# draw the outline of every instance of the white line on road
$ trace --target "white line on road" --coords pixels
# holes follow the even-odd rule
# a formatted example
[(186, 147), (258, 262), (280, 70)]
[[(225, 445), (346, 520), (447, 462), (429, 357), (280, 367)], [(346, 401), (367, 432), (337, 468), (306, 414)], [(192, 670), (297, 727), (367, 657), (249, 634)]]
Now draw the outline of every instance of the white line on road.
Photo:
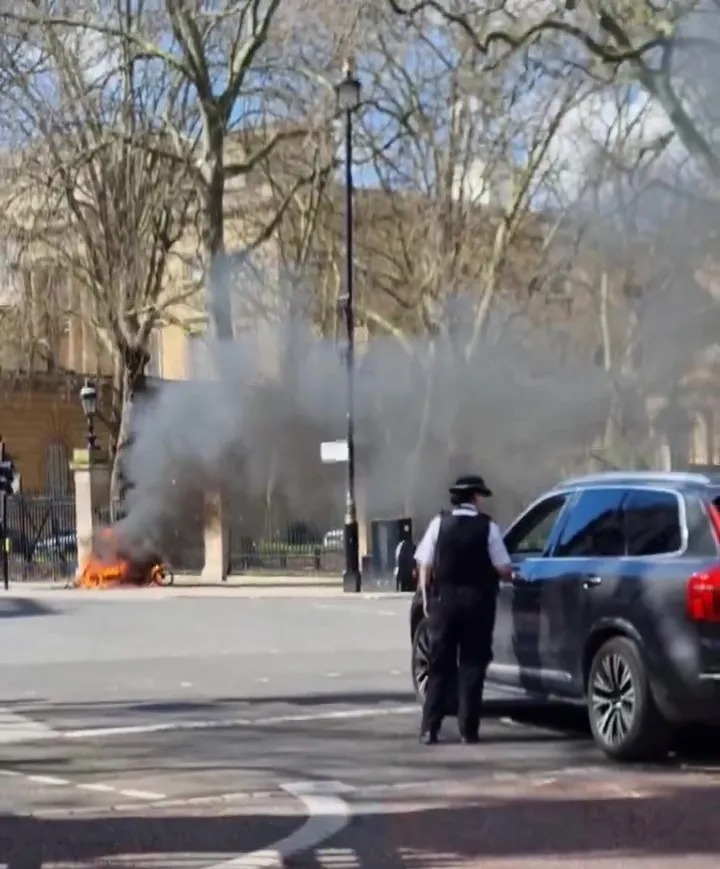
[(50, 775), (28, 774), (13, 770), (0, 770), (0, 775), (7, 777), (17, 777), (39, 785), (66, 787), (97, 793), (120, 795), (137, 801), (150, 802), (159, 802), (168, 800), (168, 795), (161, 793), (129, 788), (124, 789), (120, 786), (114, 786), (103, 783), (90, 783), (76, 782)]
[(114, 793), (115, 789), (112, 786), (100, 783), (79, 783), (77, 787), (84, 790), (101, 793)]
[(419, 708), (415, 705), (382, 708), (372, 706), (345, 710), (338, 710), (322, 713), (295, 714), (262, 718), (230, 718), (194, 721), (161, 722), (113, 727), (103, 727), (64, 731), (57, 734), (59, 739), (76, 740), (92, 739), (166, 732), (219, 729), (225, 729), (237, 727), (255, 727), (320, 721), (347, 720), (400, 715), (417, 714)]
[(336, 781), (307, 781), (284, 784), (281, 788), (298, 799), (305, 805), (308, 817), (305, 823), (297, 830), (268, 848), (237, 857), (205, 868), (208, 869), (282, 869), (290, 858), (299, 853), (313, 849), (334, 836), (348, 825), (351, 815), (351, 807), (341, 796), (352, 791), (352, 787)]
[(68, 780), (52, 776), (40, 775), (29, 775), (25, 777), (34, 783), (55, 786), (67, 786), (72, 783)]
[(163, 800), (167, 798), (166, 795), (147, 791), (130, 789), (118, 790), (121, 795), (135, 799), (146, 801), (152, 801)]

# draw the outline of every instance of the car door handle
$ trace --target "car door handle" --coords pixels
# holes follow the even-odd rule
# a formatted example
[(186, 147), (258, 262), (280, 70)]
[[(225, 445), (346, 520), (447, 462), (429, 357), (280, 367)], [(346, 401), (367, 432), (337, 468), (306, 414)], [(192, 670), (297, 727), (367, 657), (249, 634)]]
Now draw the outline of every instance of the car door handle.
[(518, 584), (529, 584), (532, 580), (523, 575), (520, 571), (514, 570), (512, 576), (512, 582)]
[(599, 585), (602, 583), (602, 577), (592, 574), (590, 575), (586, 575), (583, 580), (583, 588), (586, 590)]

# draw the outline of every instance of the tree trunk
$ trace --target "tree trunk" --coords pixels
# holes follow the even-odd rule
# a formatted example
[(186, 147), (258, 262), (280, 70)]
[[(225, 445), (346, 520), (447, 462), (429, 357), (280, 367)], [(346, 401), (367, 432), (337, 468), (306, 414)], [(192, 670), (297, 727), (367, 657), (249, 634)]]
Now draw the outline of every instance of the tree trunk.
[(115, 441), (110, 489), (111, 507), (123, 499), (130, 485), (123, 467), (126, 452), (132, 441), (132, 425), (136, 399), (147, 393), (146, 367), (149, 361), (149, 357), (146, 351), (140, 348), (127, 347), (122, 351), (119, 389), (121, 406), (119, 427)]
[(224, 131), (222, 125), (208, 118), (206, 122), (206, 140), (204, 174), (204, 216), (202, 232), (202, 241), (206, 273), (206, 303), (211, 329), (216, 339), (229, 341), (233, 338), (232, 308), (230, 287), (231, 277), (229, 265), (225, 258), (224, 221), (224, 199), (225, 181), (224, 158)]

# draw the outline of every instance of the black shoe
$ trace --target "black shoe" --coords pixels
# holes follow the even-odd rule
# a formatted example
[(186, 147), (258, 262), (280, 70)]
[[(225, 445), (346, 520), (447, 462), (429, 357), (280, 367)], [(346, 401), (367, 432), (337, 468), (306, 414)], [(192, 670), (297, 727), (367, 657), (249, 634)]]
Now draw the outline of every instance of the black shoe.
[(419, 742), (423, 745), (433, 745), (438, 744), (438, 733), (430, 731), (425, 731), (420, 734), (419, 738)]

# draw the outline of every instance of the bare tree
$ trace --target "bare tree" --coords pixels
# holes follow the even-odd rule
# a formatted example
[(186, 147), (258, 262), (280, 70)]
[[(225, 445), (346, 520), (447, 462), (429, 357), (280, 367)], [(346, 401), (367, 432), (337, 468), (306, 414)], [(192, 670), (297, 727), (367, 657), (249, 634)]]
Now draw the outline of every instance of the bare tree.
[[(617, 86), (611, 98), (606, 92), (566, 129), (566, 150), (574, 156), (574, 184), (566, 185), (564, 207), (573, 218), (563, 226), (565, 249), (576, 253), (566, 275), (576, 306), (574, 320), (584, 323), (585, 342), (606, 379), (609, 397), (607, 417), (595, 453), (602, 464), (616, 466), (650, 466), (658, 461), (657, 437), (663, 433), (654, 425), (652, 406), (674, 404), (684, 377), (697, 364), (697, 357), (715, 338), (717, 327), (716, 305), (711, 295), (700, 286), (694, 275), (708, 253), (713, 221), (703, 227), (708, 212), (694, 196), (682, 195), (668, 183), (685, 167), (681, 155), (672, 149), (648, 147), (653, 135), (654, 116), (647, 103), (638, 104), (629, 88)], [(677, 404), (665, 414), (665, 423), (684, 415)]]
[[(1, 12), (2, 18), (15, 26), (57, 28), (121, 45), (129, 63), (143, 62), (162, 71), (183, 97), (158, 106), (159, 123), (165, 136), (162, 146), (154, 140), (152, 149), (189, 167), (200, 203), (199, 224), (207, 283), (210, 320), (217, 335), (224, 339), (232, 336), (232, 307), (222, 256), (226, 251), (226, 191), (229, 181), (248, 178), (281, 142), (293, 140), (299, 144), (328, 122), (331, 91), (327, 80), (348, 15), (335, 4), (302, 4), (270, 0), (225, 0), (221, 3), (188, 3), (183, 0), (166, 0), (159, 7), (142, 3), (113, 11), (93, 0), (79, 4), (55, 4), (48, 10), (28, 1)], [(243, 240), (241, 255), (270, 238), (296, 193), (310, 178), (300, 177), (271, 214), (267, 213), (261, 229)], [(193, 119), (177, 108), (192, 104), (198, 112)], [(247, 195), (251, 205), (255, 197), (250, 184)]]
[[(40, 303), (52, 321), (80, 318), (85, 326), (85, 342), (97, 341), (99, 353), (111, 361), (115, 399), (107, 419), (114, 449), (128, 437), (131, 401), (145, 390), (150, 343), (154, 330), (177, 317), (177, 308), (196, 291), (183, 285), (181, 269), (172, 266), (179, 242), (187, 229), (194, 195), (183, 163), (169, 159), (155, 145), (163, 136), (152, 128), (153, 118), (174, 95), (165, 77), (128, 54), (128, 42), (87, 41), (87, 34), (40, 21), (25, 29), (21, 37), (34, 62), (30, 70), (7, 53), (3, 59), (6, 102), (23, 137), (4, 173), (2, 222), (4, 233), (20, 245), (20, 268), (30, 278), (28, 302), (33, 310)], [(39, 292), (31, 283), (39, 278), (47, 280)], [(102, 367), (96, 353), (95, 367)]]
[[(561, 59), (567, 59), (593, 77), (606, 80), (619, 71), (627, 71), (663, 111), (671, 129), (670, 135), (676, 135), (690, 154), (697, 158), (714, 177), (720, 175), (720, 157), (713, 133), (719, 109), (714, 86), (720, 50), (720, 7), (716, 1), (678, 0), (658, 5), (636, 2), (617, 4), (609, 2), (594, 3), (565, 0), (535, 3), (522, 0), (508, 0), (490, 7), (475, 0), (460, 4), (452, 0), (421, 0), (411, 3), (388, 0), (392, 9), (403, 17), (432, 17), (458, 32), (478, 54), (486, 65), (492, 67), (503, 57), (529, 46), (552, 67)], [(659, 147), (669, 134), (667, 129), (658, 135)]]
[[(373, 111), (365, 114), (360, 149), (381, 189), (358, 192), (357, 260), (362, 311), (374, 333), (394, 336), (410, 355), (415, 372), (409, 392), (422, 395), (400, 430), (399, 443), (412, 445), (408, 475), (408, 506), (431, 450), (441, 441), (450, 463), (461, 461), (475, 438), (472, 405), (504, 404), (492, 433), (489, 428), (483, 439), (484, 450), (497, 453), (512, 415), (501, 396), (488, 397), (499, 378), (515, 375), (513, 387), (518, 397), (535, 388), (535, 369), (547, 368), (555, 345), (549, 334), (543, 346), (540, 326), (532, 327), (537, 298), (544, 290), (534, 278), (552, 266), (557, 215), (544, 213), (557, 172), (557, 141), (564, 121), (592, 88), (577, 78), (545, 75), (536, 69), (530, 56), (518, 54), (497, 70), (483, 70), (474, 51), (455, 38), (438, 39), (433, 22), (395, 29), (391, 20), (379, 28), (368, 65), (373, 74), (368, 88)], [(532, 360), (509, 348), (524, 342)], [(519, 361), (512, 372), (513, 353)], [(394, 413), (386, 406), (380, 416)]]

